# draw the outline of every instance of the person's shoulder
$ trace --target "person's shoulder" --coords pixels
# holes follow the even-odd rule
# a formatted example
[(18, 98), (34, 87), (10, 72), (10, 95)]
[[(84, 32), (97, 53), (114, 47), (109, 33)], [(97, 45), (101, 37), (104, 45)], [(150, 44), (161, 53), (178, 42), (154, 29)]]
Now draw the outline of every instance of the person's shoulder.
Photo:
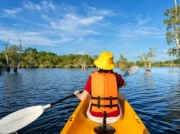
[(93, 73), (98, 72), (96, 71), (93, 70), (93, 71), (90, 72)]
[(116, 72), (112, 72), (115, 73), (113, 74), (120, 75), (120, 74)]
[(90, 76), (93, 74), (97, 73), (99, 71), (91, 71), (91, 75)]
[(115, 72), (114, 73), (117, 77), (121, 77), (121, 75), (119, 73)]

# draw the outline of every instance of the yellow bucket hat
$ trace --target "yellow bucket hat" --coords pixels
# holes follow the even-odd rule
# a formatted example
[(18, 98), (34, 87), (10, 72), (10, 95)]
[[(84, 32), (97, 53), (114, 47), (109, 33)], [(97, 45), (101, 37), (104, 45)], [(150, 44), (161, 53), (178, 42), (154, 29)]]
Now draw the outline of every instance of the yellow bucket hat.
[(115, 63), (113, 61), (113, 54), (111, 52), (103, 51), (100, 55), (98, 59), (94, 61), (94, 64), (99, 68), (105, 70), (111, 70), (115, 67)]

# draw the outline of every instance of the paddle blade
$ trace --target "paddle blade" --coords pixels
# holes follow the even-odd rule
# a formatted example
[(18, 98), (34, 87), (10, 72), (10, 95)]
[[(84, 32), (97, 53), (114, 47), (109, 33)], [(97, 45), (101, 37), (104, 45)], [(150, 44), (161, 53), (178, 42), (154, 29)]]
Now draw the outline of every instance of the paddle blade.
[(0, 133), (11, 133), (16, 131), (24, 127), (29, 124), (35, 120), (43, 113), (44, 109), (42, 106), (32, 106), (34, 107), (29, 107), (15, 112), (5, 117), (0, 120)]
[(123, 76), (128, 76), (133, 74), (137, 72), (139, 68), (138, 66), (133, 66), (129, 68), (125, 71), (125, 72)]

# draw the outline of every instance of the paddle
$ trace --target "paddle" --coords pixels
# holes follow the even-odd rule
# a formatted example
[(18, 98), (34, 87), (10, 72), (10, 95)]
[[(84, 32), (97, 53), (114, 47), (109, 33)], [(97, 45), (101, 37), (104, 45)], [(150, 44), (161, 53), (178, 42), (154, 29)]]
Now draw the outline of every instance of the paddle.
[(130, 68), (126, 69), (125, 73), (123, 75), (124, 77), (127, 76), (131, 75), (137, 72), (139, 68), (138, 66), (131, 66)]
[[(44, 111), (44, 110), (53, 106), (56, 104), (57, 104), (75, 96), (74, 94), (73, 94), (54, 102), (46, 105), (45, 106), (37, 105), (39, 106), (34, 106), (22, 109), (8, 115), (0, 120), (0, 133), (11, 133), (20, 129), (26, 126), (38, 118)], [(136, 73), (139, 67), (137, 66), (133, 66), (126, 70), (123, 76), (128, 76), (133, 74)]]

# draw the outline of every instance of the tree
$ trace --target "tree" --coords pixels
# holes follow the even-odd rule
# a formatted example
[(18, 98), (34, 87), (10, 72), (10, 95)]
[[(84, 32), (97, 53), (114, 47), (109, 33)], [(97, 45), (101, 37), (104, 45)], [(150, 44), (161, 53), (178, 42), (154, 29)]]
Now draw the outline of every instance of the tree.
[(19, 46), (15, 45), (13, 45), (9, 47), (8, 48), (9, 42), (9, 37), (8, 40), (6, 43), (4, 43), (5, 50), (2, 52), (5, 54), (6, 60), (6, 69), (9, 73), (10, 69), (10, 65), (11, 61), (13, 62), (14, 66), (14, 72), (17, 72), (18, 65), (21, 57), (22, 49), (21, 40), (19, 39), (20, 44)]
[(125, 70), (127, 67), (127, 59), (122, 56), (124, 55), (120, 54), (119, 63), (118, 61), (118, 66), (121, 70)]
[(176, 47), (170, 48), (168, 52), (169, 55), (176, 55), (178, 58), (180, 55), (180, 32), (179, 34), (180, 28), (179, 29), (180, 19), (180, 4), (178, 4), (177, 5), (176, 0), (174, 0), (174, 8), (167, 9), (164, 14), (165, 16), (170, 17), (166, 19), (165, 18), (164, 23), (167, 24), (166, 40), (168, 45), (173, 44), (171, 43), (175, 43), (176, 45)]
[(80, 64), (82, 69), (85, 70), (86, 66), (86, 60), (85, 56), (87, 56), (85, 54), (81, 54), (81, 56), (79, 60)]
[(3, 69), (6, 65), (6, 60), (3, 53), (0, 53), (0, 76), (1, 74), (2, 67)]
[(24, 52), (23, 56), (21, 57), (23, 57), (22, 60), (21, 64), (23, 62), (24, 63), (24, 67), (27, 67), (32, 69), (32, 67), (37, 67), (38, 65), (38, 60), (37, 56), (38, 52), (36, 49), (37, 48), (33, 48), (29, 47), (25, 49)]
[(5, 54), (6, 62), (6, 69), (8, 73), (10, 70), (10, 62), (8, 54), (8, 49), (9, 41), (9, 37), (6, 43), (4, 43), (5, 50), (2, 52)]
[(157, 47), (153, 47), (151, 48), (150, 49), (150, 50), (148, 54), (143, 54), (141, 50), (140, 49), (141, 55), (141, 59), (143, 60), (145, 69), (146, 71), (150, 71), (151, 69), (151, 64), (152, 64), (155, 51), (155, 48)]
[(128, 62), (126, 58), (122, 56), (124, 55), (120, 54), (120, 58), (119, 59), (116, 63), (116, 65), (121, 69), (119, 70), (124, 70), (132, 66), (133, 64), (134, 66), (134, 62)]
[(15, 45), (13, 45), (9, 48), (8, 53), (9, 51), (9, 55), (12, 61), (13, 61), (14, 67), (14, 72), (17, 72), (18, 67), (20, 60), (22, 52), (22, 46), (20, 38), (19, 41), (20, 42), (19, 46)]

